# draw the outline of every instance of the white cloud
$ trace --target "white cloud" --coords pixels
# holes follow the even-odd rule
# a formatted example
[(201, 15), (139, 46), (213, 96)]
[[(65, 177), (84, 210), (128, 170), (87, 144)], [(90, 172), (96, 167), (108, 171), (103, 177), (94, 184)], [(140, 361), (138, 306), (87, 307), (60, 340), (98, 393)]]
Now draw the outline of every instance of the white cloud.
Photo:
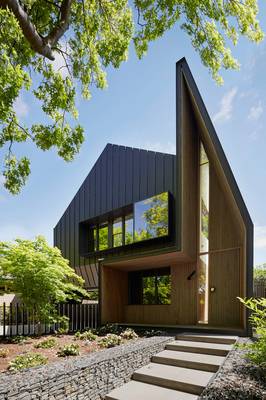
[(15, 111), (19, 118), (20, 117), (26, 117), (29, 113), (29, 107), (28, 105), (23, 98), (21, 94), (15, 101), (13, 107)]
[(251, 120), (257, 121), (261, 116), (263, 112), (263, 107), (261, 101), (260, 101), (257, 103), (258, 104), (251, 107), (248, 115), (248, 119)]
[[(176, 154), (176, 147), (175, 143), (169, 141), (167, 142), (146, 142), (144, 147), (148, 150), (152, 150), (152, 151), (165, 153)], [(143, 146), (140, 147), (143, 148)]]
[(220, 103), (220, 108), (218, 112), (213, 116), (213, 121), (216, 122), (221, 122), (226, 121), (230, 119), (232, 115), (233, 106), (233, 102), (238, 90), (236, 87), (234, 87), (224, 95)]
[(255, 226), (255, 246), (258, 249), (266, 249), (266, 226)]

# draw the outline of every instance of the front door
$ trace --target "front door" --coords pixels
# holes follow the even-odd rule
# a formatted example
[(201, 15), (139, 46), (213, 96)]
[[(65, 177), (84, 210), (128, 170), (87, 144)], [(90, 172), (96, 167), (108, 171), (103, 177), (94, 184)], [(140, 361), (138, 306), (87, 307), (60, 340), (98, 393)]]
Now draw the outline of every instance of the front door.
[(234, 249), (230, 250), (226, 250), (219, 252), (214, 252), (209, 254), (209, 320), (208, 322), (210, 326), (231, 327), (239, 327), (241, 322), (240, 311), (240, 303), (236, 296), (240, 296), (240, 249)]

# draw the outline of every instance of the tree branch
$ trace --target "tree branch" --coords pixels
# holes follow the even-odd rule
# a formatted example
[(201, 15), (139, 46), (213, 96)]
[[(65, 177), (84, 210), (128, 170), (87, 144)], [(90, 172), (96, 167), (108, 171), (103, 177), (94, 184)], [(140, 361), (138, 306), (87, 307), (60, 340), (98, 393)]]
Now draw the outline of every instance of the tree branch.
[(24, 9), (20, 4), (18, 0), (0, 0), (0, 8), (7, 8), (12, 11), (18, 21), (21, 28), (25, 37), (34, 51), (53, 61), (55, 58), (52, 51), (53, 47), (63, 35), (69, 27), (69, 21), (71, 9), (71, 5), (73, 0), (63, 0), (60, 9), (60, 18), (57, 25), (53, 29), (46, 37), (42, 37), (37, 31), (36, 27), (34, 25), (31, 21), (27, 13)]
[(72, 1), (74, 0), (63, 0), (60, 9), (60, 19), (58, 25), (54, 27), (54, 29), (48, 34), (46, 38), (43, 40), (51, 46), (49, 47), (53, 47), (64, 34), (67, 30), (69, 26), (69, 21), (71, 9)]

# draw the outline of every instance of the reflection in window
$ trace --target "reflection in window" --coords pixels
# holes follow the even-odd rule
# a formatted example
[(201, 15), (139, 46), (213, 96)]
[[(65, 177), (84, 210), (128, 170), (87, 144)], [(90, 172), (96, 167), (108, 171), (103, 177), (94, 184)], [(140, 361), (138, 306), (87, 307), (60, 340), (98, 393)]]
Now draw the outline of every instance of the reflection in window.
[(143, 304), (147, 305), (152, 304), (156, 305), (163, 304), (171, 304), (171, 283), (170, 268), (161, 268), (163, 269), (152, 270), (133, 272), (129, 273), (129, 304)]
[(113, 242), (113, 247), (117, 247), (122, 246), (123, 242), (122, 224), (122, 218), (118, 218), (120, 219), (116, 219), (113, 223), (113, 231), (112, 236), (113, 234), (113, 239), (112, 244)]
[(97, 251), (97, 230), (96, 226), (94, 226), (90, 228), (89, 233), (89, 251)]
[(104, 250), (108, 248), (108, 225), (104, 224), (99, 226), (99, 244), (98, 249), (100, 250)]
[(210, 255), (206, 254), (205, 255), (201, 255), (199, 260), (198, 275), (198, 317), (199, 323), (208, 323), (208, 297), (209, 278), (208, 274), (209, 266), (209, 256)]
[(134, 220), (135, 224), (134, 235), (134, 240), (135, 242), (153, 238), (160, 237), (168, 235), (168, 191), (157, 195), (143, 201), (138, 202), (134, 204)]
[(125, 216), (125, 243), (126, 245), (132, 243), (133, 243), (133, 216), (132, 214)]
[(201, 142), (200, 151), (200, 252), (209, 252), (209, 161), (202, 143)]

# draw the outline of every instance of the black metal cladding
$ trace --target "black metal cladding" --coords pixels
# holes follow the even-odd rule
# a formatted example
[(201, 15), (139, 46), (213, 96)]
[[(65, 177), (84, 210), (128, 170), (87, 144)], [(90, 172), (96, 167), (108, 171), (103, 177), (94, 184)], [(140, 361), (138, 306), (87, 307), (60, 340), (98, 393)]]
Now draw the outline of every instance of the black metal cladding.
[(61, 218), (54, 229), (54, 244), (61, 249), (63, 256), (69, 259), (71, 266), (85, 279), (86, 287), (93, 288), (98, 286), (98, 281), (97, 264), (95, 258), (88, 258), (80, 257), (79, 248), (79, 222), (91, 219), (102, 214), (108, 213), (113, 210), (144, 199), (166, 191), (171, 192), (175, 197), (175, 185), (176, 177), (175, 166), (176, 164), (175, 155), (161, 153), (111, 144), (107, 145)]

